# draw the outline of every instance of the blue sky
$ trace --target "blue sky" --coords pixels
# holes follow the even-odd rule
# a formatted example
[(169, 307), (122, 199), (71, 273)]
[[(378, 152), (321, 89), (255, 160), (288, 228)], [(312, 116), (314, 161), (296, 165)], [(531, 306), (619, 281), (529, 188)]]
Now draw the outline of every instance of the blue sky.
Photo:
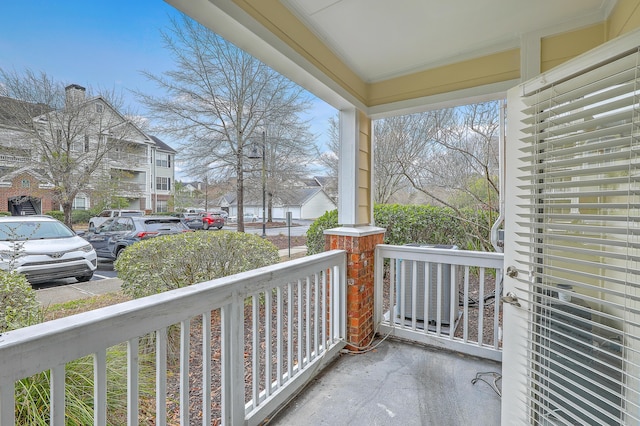
[[(0, 4), (0, 67), (20, 72), (27, 68), (37, 72), (43, 71), (55, 80), (68, 84), (75, 83), (86, 87), (116, 89), (124, 93), (127, 104), (143, 116), (144, 109), (127, 90), (134, 89), (152, 93), (156, 88), (142, 76), (140, 71), (147, 70), (158, 73), (171, 68), (172, 64), (163, 47), (159, 29), (166, 28), (170, 16), (177, 16), (179, 12), (161, 0), (2, 0)], [(312, 132), (318, 136), (318, 145), (323, 147), (327, 138), (327, 123), (329, 118), (336, 113), (334, 109), (318, 99), (310, 113), (312, 121)]]

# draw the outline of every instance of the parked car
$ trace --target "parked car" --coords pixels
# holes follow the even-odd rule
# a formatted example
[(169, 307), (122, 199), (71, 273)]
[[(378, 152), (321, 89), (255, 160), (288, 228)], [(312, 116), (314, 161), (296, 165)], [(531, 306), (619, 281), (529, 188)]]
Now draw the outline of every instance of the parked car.
[[(245, 223), (250, 222), (257, 222), (259, 219), (257, 215), (250, 213), (244, 213), (243, 218)], [(229, 222), (237, 222), (237, 216), (229, 216), (228, 218)]]
[(107, 219), (115, 217), (127, 217), (142, 216), (146, 213), (141, 210), (103, 210), (98, 216), (92, 217), (89, 221), (89, 228), (96, 228), (105, 222)]
[(29, 216), (20, 216), (0, 217), (0, 268), (4, 270), (14, 270), (25, 275), (31, 284), (72, 277), (81, 282), (89, 281), (97, 267), (97, 258), (96, 253), (92, 246), (61, 222), (49, 216), (33, 215)]
[(183, 210), (187, 213), (204, 213), (206, 210), (203, 208), (198, 208), (190, 207)]
[(94, 248), (98, 257), (114, 260), (120, 255), (123, 249), (136, 242), (161, 235), (174, 234), (191, 231), (179, 218), (170, 216), (135, 216), (131, 217), (116, 217), (108, 219), (103, 224), (96, 228), (90, 228), (83, 236)]
[(186, 225), (191, 229), (203, 229), (203, 222), (201, 216), (201, 214), (197, 213), (188, 213), (176, 213), (176, 217), (180, 218), (182, 222)]
[(210, 212), (206, 212), (201, 214), (201, 220), (203, 225), (203, 229), (206, 230), (213, 227), (220, 229), (224, 226), (225, 222), (224, 218), (218, 214)]
[(217, 214), (221, 216), (226, 220), (229, 217), (228, 212), (227, 212), (223, 210), (214, 210), (216, 211), (211, 211), (212, 213)]

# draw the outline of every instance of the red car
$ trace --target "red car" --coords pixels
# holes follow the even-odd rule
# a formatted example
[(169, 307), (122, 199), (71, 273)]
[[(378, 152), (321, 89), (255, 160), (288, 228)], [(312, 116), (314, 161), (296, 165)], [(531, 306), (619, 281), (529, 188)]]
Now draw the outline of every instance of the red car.
[(206, 212), (201, 214), (202, 221), (204, 230), (208, 230), (210, 228), (214, 227), (220, 230), (224, 225), (224, 219), (221, 215), (209, 212)]

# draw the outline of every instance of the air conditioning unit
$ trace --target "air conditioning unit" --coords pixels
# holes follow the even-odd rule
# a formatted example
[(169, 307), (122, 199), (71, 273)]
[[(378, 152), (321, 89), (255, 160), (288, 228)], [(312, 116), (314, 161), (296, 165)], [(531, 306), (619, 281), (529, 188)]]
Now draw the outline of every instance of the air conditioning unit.
[[(438, 300), (438, 274), (439, 264), (423, 261), (396, 259), (396, 318), (401, 319), (401, 300), (404, 299), (404, 320), (411, 320), (415, 317), (416, 321), (421, 322), (424, 326), (425, 318), (425, 303), (427, 308), (427, 316), (426, 321), (428, 325), (450, 326), (451, 308), (457, 309), (458, 303), (458, 294), (457, 283), (453, 282), (452, 271), (452, 264), (441, 264), (441, 281), (440, 300)], [(407, 244), (407, 246), (458, 250), (456, 245), (431, 245)], [(415, 298), (416, 296), (415, 312), (413, 312), (413, 296), (412, 292), (414, 280), (416, 284)], [(451, 290), (452, 286), (456, 287), (453, 304)], [(462, 276), (459, 270), (455, 275), (459, 281)], [(440, 314), (438, 317), (438, 302), (441, 302)], [(457, 311), (454, 316), (454, 320), (458, 318)], [(414, 277), (414, 263), (416, 272)]]

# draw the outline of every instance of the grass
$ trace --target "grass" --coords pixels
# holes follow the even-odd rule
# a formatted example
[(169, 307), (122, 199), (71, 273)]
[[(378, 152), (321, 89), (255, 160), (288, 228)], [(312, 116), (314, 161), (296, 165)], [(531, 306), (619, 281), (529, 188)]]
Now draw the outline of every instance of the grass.
[(114, 292), (95, 296), (88, 298), (73, 300), (58, 304), (51, 305), (46, 308), (44, 314), (45, 321), (47, 321), (65, 317), (76, 314), (131, 300), (131, 298), (120, 292)]

